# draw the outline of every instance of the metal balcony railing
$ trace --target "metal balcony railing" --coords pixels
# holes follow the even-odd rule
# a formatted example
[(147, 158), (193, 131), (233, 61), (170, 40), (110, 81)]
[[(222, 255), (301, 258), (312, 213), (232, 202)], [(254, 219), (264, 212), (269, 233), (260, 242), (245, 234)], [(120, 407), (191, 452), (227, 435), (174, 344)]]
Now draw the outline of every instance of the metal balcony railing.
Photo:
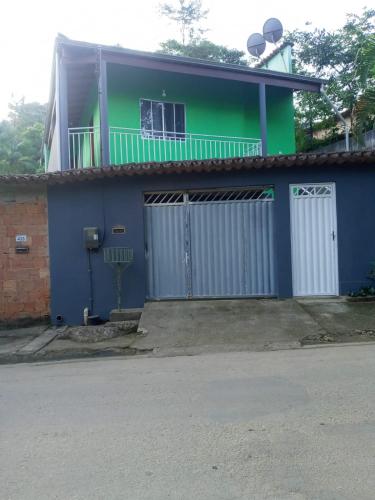
[(100, 127), (76, 127), (68, 129), (69, 143), (69, 164), (71, 169), (84, 168), (96, 166), (100, 166), (101, 162), (100, 147)]
[[(209, 135), (146, 130), (115, 127), (109, 127), (109, 152), (110, 164), (116, 165), (130, 163), (157, 162), (239, 157), (245, 157), (261, 155), (261, 140), (255, 138)], [(94, 127), (69, 128), (69, 140), (70, 168), (81, 168), (100, 165), (100, 130)]]
[(217, 158), (225, 158), (245, 156), (255, 156), (261, 154), (261, 143), (259, 139), (198, 134), (143, 130), (115, 127), (110, 127), (110, 159), (112, 164), (173, 161), (194, 160)]

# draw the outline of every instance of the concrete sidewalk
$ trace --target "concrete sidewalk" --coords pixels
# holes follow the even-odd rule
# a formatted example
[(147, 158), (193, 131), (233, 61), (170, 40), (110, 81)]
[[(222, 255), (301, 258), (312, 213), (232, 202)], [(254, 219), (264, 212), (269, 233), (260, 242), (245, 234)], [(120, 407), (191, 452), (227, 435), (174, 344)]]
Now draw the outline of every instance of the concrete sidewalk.
[(219, 352), (249, 350), (266, 350), (301, 347), (300, 338), (306, 335), (322, 335), (324, 331), (305, 309), (294, 299), (243, 299), (239, 300), (205, 300), (152, 302), (145, 304), (139, 327), (148, 334), (135, 340), (133, 347), (138, 350), (148, 349), (159, 355), (188, 354), (196, 354), (202, 352)]
[(71, 338), (64, 337), (64, 332), (52, 327), (41, 326), (32, 328), (0, 332), (0, 363), (6, 363), (51, 360), (106, 356), (132, 356), (138, 354), (157, 356), (191, 355), (214, 352), (279, 350), (301, 348), (306, 345), (365, 342), (375, 341), (375, 302), (354, 303), (345, 298), (326, 298), (324, 299), (261, 299), (170, 301), (146, 303), (139, 325), (139, 332), (94, 341), (90, 339), (78, 342)]

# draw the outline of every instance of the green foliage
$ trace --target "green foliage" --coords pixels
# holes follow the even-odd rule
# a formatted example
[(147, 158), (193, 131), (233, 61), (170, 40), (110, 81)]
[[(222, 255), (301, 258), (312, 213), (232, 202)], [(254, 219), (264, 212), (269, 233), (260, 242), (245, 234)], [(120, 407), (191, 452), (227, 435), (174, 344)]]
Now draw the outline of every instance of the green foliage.
[(46, 105), (42, 105), (38, 103), (25, 103), (23, 99), (9, 105), (10, 111), (8, 120), (4, 120), (0, 122), (0, 174), (33, 173), (42, 170), (40, 165), (42, 141), (46, 109)]
[(358, 53), (356, 62), (357, 64), (356, 68), (358, 77), (362, 87), (362, 92), (359, 97), (353, 111), (354, 121), (354, 129), (355, 135), (358, 140), (363, 140), (363, 132), (364, 132), (374, 127), (375, 117), (375, 34), (370, 36), (366, 39)]
[(221, 45), (218, 45), (202, 37), (203, 33), (207, 30), (200, 27), (201, 21), (205, 19), (209, 11), (203, 9), (201, 0), (186, 1), (188, 0), (177, 0), (177, 7), (171, 4), (160, 4), (160, 13), (178, 24), (181, 35), (181, 41), (173, 39), (169, 39), (160, 44), (160, 53), (197, 58), (217, 62), (244, 65), (248, 64), (243, 51), (235, 49), (231, 49)]
[[(286, 39), (294, 44), (294, 70), (298, 73), (321, 78), (327, 80), (326, 91), (331, 100), (342, 110), (347, 109), (352, 114), (358, 100), (364, 89), (364, 83), (358, 75), (357, 66), (357, 55), (374, 31), (375, 10), (369, 9), (364, 9), (361, 15), (349, 14), (343, 27), (333, 31), (328, 31), (324, 29), (296, 30), (288, 34)], [(314, 145), (311, 138), (317, 124), (325, 121), (332, 117), (333, 113), (328, 104), (324, 102), (320, 95), (302, 92), (296, 97), (296, 102), (298, 111), (296, 123), (297, 129), (297, 147), (301, 150), (311, 149)], [(332, 137), (335, 137), (335, 124), (333, 123), (330, 130)], [(307, 131), (306, 138), (302, 140), (303, 134)]]
[(200, 22), (207, 17), (208, 10), (203, 10), (201, 0), (177, 0), (176, 4), (164, 3), (159, 6), (161, 15), (165, 16), (178, 24), (180, 30), (182, 45), (189, 43), (196, 38), (198, 38), (206, 31), (199, 26)]
[(173, 39), (172, 40), (168, 40), (160, 44), (161, 48), (160, 52), (167, 54), (181, 56), (186, 56), (217, 62), (243, 65), (247, 65), (244, 52), (236, 49), (231, 49), (221, 45), (217, 45), (205, 39), (194, 40), (185, 45)]

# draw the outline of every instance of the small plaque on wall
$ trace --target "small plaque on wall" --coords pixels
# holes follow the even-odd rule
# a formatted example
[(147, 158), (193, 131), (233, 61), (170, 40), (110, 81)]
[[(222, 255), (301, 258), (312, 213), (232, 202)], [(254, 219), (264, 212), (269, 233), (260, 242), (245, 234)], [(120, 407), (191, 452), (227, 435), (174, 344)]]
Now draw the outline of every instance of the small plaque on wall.
[(117, 225), (112, 227), (112, 234), (125, 234), (126, 232), (126, 227), (122, 225)]
[(26, 242), (27, 240), (27, 235), (21, 234), (17, 234), (15, 238), (15, 239), (17, 243)]
[(28, 254), (30, 250), (28, 246), (24, 246), (20, 247), (17, 247), (15, 248), (15, 252), (18, 254)]

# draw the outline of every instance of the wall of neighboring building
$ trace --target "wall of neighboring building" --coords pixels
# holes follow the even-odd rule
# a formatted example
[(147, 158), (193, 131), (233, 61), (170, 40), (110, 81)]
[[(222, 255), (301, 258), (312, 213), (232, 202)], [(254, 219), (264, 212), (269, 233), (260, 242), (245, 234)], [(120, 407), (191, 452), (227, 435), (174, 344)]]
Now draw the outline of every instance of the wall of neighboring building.
[[(83, 226), (98, 227), (105, 246), (126, 246), (134, 248), (135, 262), (125, 272), (125, 298), (124, 303), (126, 307), (143, 307), (146, 293), (146, 273), (144, 239), (144, 192), (162, 190), (182, 190), (206, 188), (263, 186), (272, 184), (275, 189), (274, 213), (277, 296), (282, 297), (292, 297), (291, 241), (290, 232), (289, 185), (295, 183), (336, 182), (338, 237), (339, 281), (340, 293), (344, 294), (365, 284), (371, 261), (375, 261), (375, 219), (373, 215), (375, 206), (373, 187), (375, 183), (375, 171), (373, 166), (343, 166), (337, 167), (311, 167), (262, 169), (216, 173), (187, 174), (124, 177), (52, 186), (48, 190), (49, 204), (49, 224), (51, 263), (52, 303), (51, 308), (53, 321), (60, 314), (67, 323), (80, 323), (90, 295), (87, 256), (83, 241)], [(116, 303), (113, 270), (103, 262), (103, 253), (101, 249), (92, 254), (94, 302), (94, 313), (106, 318)], [(111, 228), (116, 225), (125, 225), (126, 234), (112, 234)]]
[[(50, 291), (47, 210), (47, 197), (45, 188), (30, 186), (13, 186), (5, 185), (0, 187), (0, 281), (1, 285), (0, 304), (0, 324), (4, 323), (39, 319), (49, 316)], [(28, 253), (16, 253), (16, 247), (23, 247), (29, 249)], [(16, 236), (26, 236), (26, 241), (16, 242)]]
[[(110, 126), (140, 129), (140, 98), (185, 104), (186, 114), (186, 132), (197, 134), (260, 138), (258, 86), (253, 84), (187, 75), (122, 66), (108, 65), (108, 109)], [(269, 141), (269, 154), (290, 153), (295, 152), (294, 112), (292, 90), (267, 86), (267, 105)]]
[(276, 53), (268, 60), (263, 64), (261, 66), (262, 69), (268, 69), (274, 71), (292, 73), (292, 45), (287, 45)]

